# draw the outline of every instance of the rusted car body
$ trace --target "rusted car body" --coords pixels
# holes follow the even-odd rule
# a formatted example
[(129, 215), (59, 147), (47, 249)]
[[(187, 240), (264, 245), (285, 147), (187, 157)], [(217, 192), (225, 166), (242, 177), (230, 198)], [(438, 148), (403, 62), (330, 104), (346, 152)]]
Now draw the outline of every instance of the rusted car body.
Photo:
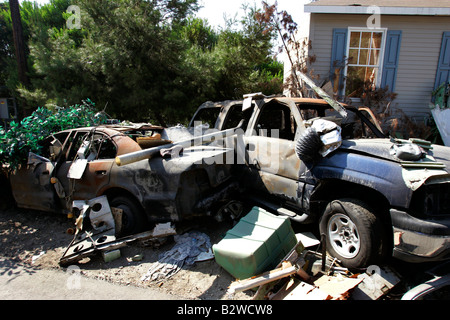
[[(213, 147), (194, 147), (183, 150), (181, 154), (155, 157), (123, 166), (118, 166), (114, 160), (118, 156), (131, 153), (155, 146), (171, 143), (161, 138), (164, 128), (148, 125), (115, 126), (111, 125), (91, 128), (80, 128), (56, 133), (45, 140), (43, 144), (43, 152), (41, 156), (32, 155), (28, 163), (9, 176), (12, 192), (18, 207), (64, 213), (71, 213), (73, 200), (87, 200), (106, 195), (111, 206), (124, 210), (123, 230), (125, 234), (136, 233), (148, 228), (147, 224), (154, 222), (180, 221), (194, 216), (211, 214), (212, 207), (216, 202), (206, 201), (212, 197), (219, 201), (226, 197), (232, 190), (231, 173), (232, 165), (210, 165), (209, 157), (220, 158), (233, 150)], [(84, 166), (78, 161), (85, 160)], [(77, 173), (79, 177), (73, 178)]]
[[(245, 100), (203, 104), (192, 119), (190, 126), (210, 118), (209, 125), (218, 130), (233, 126), (237, 119), (245, 119), (246, 126), (241, 136), (226, 146), (235, 148), (237, 166), (241, 169), (239, 182), (249, 194), (244, 197), (247, 201), (251, 197), (261, 205), (266, 205), (300, 223), (317, 223), (319, 236), (325, 240), (329, 253), (350, 267), (359, 267), (378, 262), (392, 255), (403, 260), (415, 262), (450, 259), (450, 148), (426, 143), (421, 148), (413, 141), (392, 140), (386, 137), (371, 118), (364, 116), (365, 111), (345, 106), (348, 116), (344, 117), (322, 99), (281, 98), (254, 98), (249, 105)], [(325, 119), (340, 125), (342, 142), (337, 150), (325, 156), (319, 156), (312, 160), (300, 160), (298, 152), (299, 144), (310, 126), (316, 119)], [(412, 160), (402, 154), (397, 147), (420, 148), (420, 158)]]

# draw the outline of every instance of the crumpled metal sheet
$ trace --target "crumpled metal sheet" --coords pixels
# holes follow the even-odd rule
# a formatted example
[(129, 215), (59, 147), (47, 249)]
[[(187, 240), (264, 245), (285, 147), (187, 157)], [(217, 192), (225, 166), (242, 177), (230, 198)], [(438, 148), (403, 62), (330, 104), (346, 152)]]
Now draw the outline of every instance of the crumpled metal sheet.
[[(209, 237), (205, 234), (200, 232), (192, 232), (181, 235), (173, 236), (176, 243), (172, 249), (161, 254), (158, 261), (152, 265), (148, 271), (141, 279), (143, 281), (158, 281), (169, 278), (176, 274), (185, 265), (192, 265), (202, 256), (206, 253), (211, 252), (211, 245)], [(211, 259), (213, 256), (211, 253)]]

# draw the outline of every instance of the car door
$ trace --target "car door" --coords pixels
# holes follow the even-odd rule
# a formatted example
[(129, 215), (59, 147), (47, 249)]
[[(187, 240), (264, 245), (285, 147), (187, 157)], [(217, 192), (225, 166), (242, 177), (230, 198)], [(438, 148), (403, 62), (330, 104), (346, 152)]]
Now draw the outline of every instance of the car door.
[(296, 202), (298, 198), (298, 182), (300, 166), (300, 161), (295, 152), (295, 141), (300, 126), (303, 127), (299, 111), (296, 106), (291, 100), (285, 99), (273, 99), (268, 101), (259, 101), (256, 109), (250, 121), (248, 129), (244, 137), (244, 143), (246, 150), (246, 161), (251, 176), (247, 181), (258, 190), (275, 196), (279, 198)]
[(37, 159), (35, 160), (28, 159), (30, 160), (26, 166), (23, 166), (10, 176), (11, 185), (14, 198), (18, 207), (23, 208), (45, 211), (54, 211), (55, 197), (54, 190), (50, 181), (50, 177), (54, 168), (54, 164), (48, 160)]
[(42, 156), (30, 152), (27, 163), (15, 172), (11, 174), (10, 179), (14, 198), (18, 207), (44, 211), (57, 212), (60, 208), (56, 202), (57, 196), (55, 188), (51, 182), (51, 178), (54, 172), (56, 163), (54, 154), (59, 153), (64, 142), (67, 137), (68, 133), (61, 133), (48, 137), (43, 143), (42, 152)]
[[(69, 203), (66, 205), (71, 205), (70, 201), (75, 200), (89, 200), (94, 198), (101, 194), (103, 189), (108, 185), (110, 177), (110, 173), (117, 151), (117, 147), (108, 135), (100, 131), (79, 131), (74, 135), (67, 153), (66, 161), (62, 163), (57, 173), (57, 177), (61, 182), (68, 197)], [(79, 172), (79, 177), (74, 177), (72, 172)], [(87, 160), (84, 164), (76, 160)]]

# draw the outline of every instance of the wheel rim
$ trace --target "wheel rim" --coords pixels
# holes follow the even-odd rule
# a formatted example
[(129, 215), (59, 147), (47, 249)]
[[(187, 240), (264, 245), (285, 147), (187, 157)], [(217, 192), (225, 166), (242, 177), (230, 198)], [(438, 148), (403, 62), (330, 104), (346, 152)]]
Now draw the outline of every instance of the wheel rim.
[(350, 220), (348, 216), (341, 214), (335, 214), (330, 220), (328, 224), (328, 238), (332, 247), (335, 251), (338, 254), (344, 258), (350, 259), (356, 257), (360, 250), (360, 242), (359, 233), (357, 228), (355, 224)]

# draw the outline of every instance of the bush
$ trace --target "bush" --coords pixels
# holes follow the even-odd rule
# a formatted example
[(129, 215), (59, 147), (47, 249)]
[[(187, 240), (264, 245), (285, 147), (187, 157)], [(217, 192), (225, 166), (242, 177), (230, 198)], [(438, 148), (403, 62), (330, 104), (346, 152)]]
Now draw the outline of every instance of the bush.
[(29, 151), (40, 155), (41, 149), (40, 142), (48, 136), (54, 133), (64, 130), (81, 127), (95, 126), (106, 123), (107, 118), (102, 114), (96, 112), (94, 103), (88, 99), (80, 105), (75, 105), (65, 108), (57, 108), (54, 112), (46, 108), (40, 107), (29, 116), (25, 118), (19, 123), (11, 122), (9, 130), (0, 130), (0, 164), (3, 166), (9, 166), (9, 170), (14, 170), (27, 161)]

